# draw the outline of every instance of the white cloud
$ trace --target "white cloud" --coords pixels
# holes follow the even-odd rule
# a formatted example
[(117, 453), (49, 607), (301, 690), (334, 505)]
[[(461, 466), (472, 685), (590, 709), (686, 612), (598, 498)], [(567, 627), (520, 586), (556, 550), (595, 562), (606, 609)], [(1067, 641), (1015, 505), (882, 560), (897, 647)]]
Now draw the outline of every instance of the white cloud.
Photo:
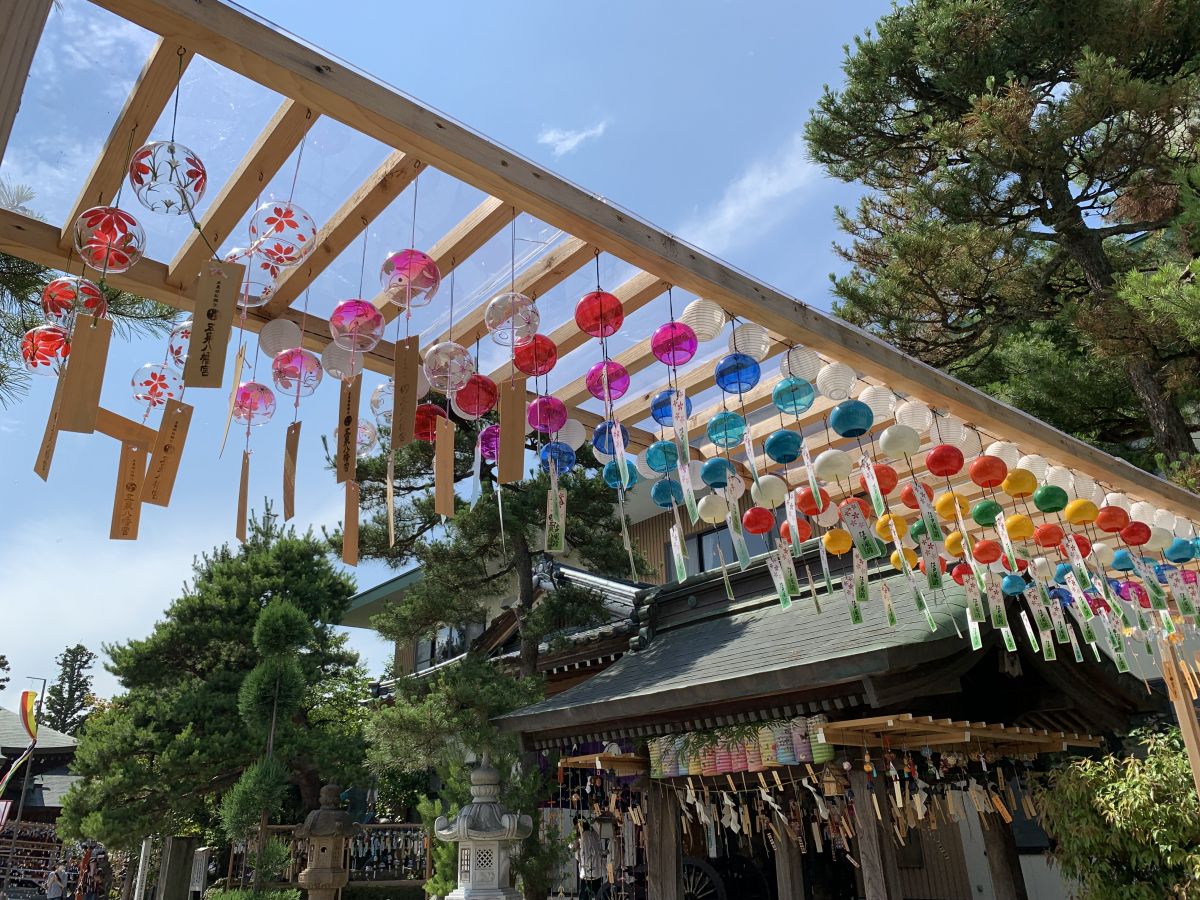
[(602, 136), (610, 124), (609, 120), (604, 119), (591, 126), (581, 130), (571, 130), (552, 127), (543, 127), (537, 138), (538, 143), (549, 146), (554, 156), (558, 157), (572, 152), (586, 141)]
[(802, 133), (796, 132), (781, 149), (769, 156), (754, 161), (726, 187), (720, 199), (708, 209), (698, 212), (676, 231), (679, 236), (710, 253), (721, 254), (755, 241), (764, 235), (795, 211), (803, 199), (802, 189), (812, 184), (819, 173), (818, 167), (807, 158)]

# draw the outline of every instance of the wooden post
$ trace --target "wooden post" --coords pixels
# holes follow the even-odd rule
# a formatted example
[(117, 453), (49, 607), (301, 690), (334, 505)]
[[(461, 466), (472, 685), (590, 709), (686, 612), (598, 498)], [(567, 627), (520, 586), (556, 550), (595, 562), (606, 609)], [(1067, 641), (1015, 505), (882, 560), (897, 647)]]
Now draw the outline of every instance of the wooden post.
[(992, 815), (989, 821), (989, 827), (983, 830), (984, 847), (992, 880), (995, 900), (1029, 900), (1011, 826), (1003, 821), (998, 815)]
[(0, 34), (0, 114), (0, 157), (3, 157), (17, 113), (35, 52), (51, 8), (51, 0), (18, 0), (14, 5), (6, 7), (5, 28)]
[(876, 817), (874, 805), (871, 801), (871, 793), (868, 788), (866, 772), (857, 766), (850, 771), (850, 780), (854, 795), (857, 814), (858, 860), (860, 864), (866, 900), (898, 900), (901, 896), (896, 883), (894, 860), (890, 866), (885, 858), (884, 842), (889, 840), (884, 830), (890, 827), (886, 806), (881, 802), (880, 808), (884, 816), (882, 824)]
[(777, 897), (782, 898), (792, 898), (792, 900), (802, 900), (806, 895), (802, 853), (796, 843), (788, 836), (787, 832), (781, 830), (781, 839), (775, 853), (775, 860), (777, 884)]
[(173, 836), (165, 838), (161, 855), (160, 868), (155, 900), (188, 900), (192, 861), (198, 842), (196, 837)]
[(680, 900), (681, 862), (679, 827), (679, 811), (673, 796), (661, 785), (650, 783), (644, 793), (647, 823), (645, 828), (648, 900)]
[(1197, 792), (1200, 796), (1200, 723), (1197, 719), (1195, 707), (1187, 691), (1180, 682), (1179, 661), (1175, 645), (1167, 641), (1159, 641), (1160, 657), (1162, 661), (1161, 667), (1169, 697), (1176, 713)]

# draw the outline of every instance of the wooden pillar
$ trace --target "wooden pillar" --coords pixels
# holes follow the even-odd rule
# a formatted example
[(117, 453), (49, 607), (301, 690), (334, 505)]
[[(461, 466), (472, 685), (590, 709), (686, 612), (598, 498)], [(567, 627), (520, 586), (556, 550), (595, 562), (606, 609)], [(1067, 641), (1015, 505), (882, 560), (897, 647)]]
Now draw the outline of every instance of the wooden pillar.
[(673, 795), (662, 785), (650, 783), (645, 792), (646, 824), (645, 828), (648, 900), (680, 900), (681, 864), (679, 810)]
[(802, 900), (806, 895), (803, 862), (803, 855), (797, 845), (782, 829), (780, 845), (776, 848), (775, 861), (777, 884), (777, 896), (782, 900)]
[(867, 784), (867, 773), (857, 766), (850, 771), (851, 786), (854, 792), (857, 815), (857, 849), (866, 900), (901, 900), (895, 861), (885, 845), (891, 840), (887, 830), (891, 827), (884, 797), (880, 801), (879, 806), (884, 819), (883, 823), (877, 819)]
[(998, 815), (991, 815), (987, 821), (988, 828), (983, 830), (984, 847), (992, 880), (995, 900), (1029, 900), (1011, 826), (1003, 821)]

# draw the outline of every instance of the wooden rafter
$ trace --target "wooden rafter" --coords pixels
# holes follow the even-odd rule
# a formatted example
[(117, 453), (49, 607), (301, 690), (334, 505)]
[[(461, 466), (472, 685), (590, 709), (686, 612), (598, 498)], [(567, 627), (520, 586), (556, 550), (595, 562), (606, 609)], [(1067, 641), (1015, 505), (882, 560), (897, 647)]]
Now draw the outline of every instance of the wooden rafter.
[[(492, 196), (485, 200), (432, 246), (428, 252), (444, 278), (455, 268), (463, 263), (510, 222), (516, 216), (516, 208)], [(387, 294), (380, 293), (372, 300), (389, 322), (399, 314), (401, 308), (391, 303)]]
[(717, 301), (728, 313), (755, 321), (779, 335), (839, 359), (905, 393), (924, 398), (995, 433), (1021, 436), (1024, 447), (1100, 478), (1106, 472), (1152, 500), (1200, 519), (1200, 498), (1091, 447), (904, 354), (873, 335), (840, 322), (728, 266), (498, 145), (237, 9), (218, 2), (196, 3), (192, 0), (93, 0), (96, 4), (165, 37), (184, 42), (207, 57), (396, 148), (411, 151), (431, 165), (601, 249), (695, 294)]
[(304, 105), (289, 99), (283, 102), (211, 203), (201, 221), (199, 230), (193, 230), (169, 265), (168, 280), (176, 286), (187, 287), (193, 283), (204, 260), (212, 254), (207, 244), (218, 248), (250, 208), (263, 189), (301, 142), (316, 119), (316, 114)]
[[(514, 278), (512, 289), (534, 299), (546, 293), (577, 271), (595, 256), (595, 248), (576, 238), (568, 238), (541, 257)], [(484, 322), (485, 302), (468, 311), (453, 326), (453, 340), (466, 346), (488, 334)], [(451, 340), (451, 330), (447, 327), (431, 344)]]
[(5, 28), (0, 33), (0, 159), (3, 158), (17, 113), (36, 50), (52, 5), (51, 0), (17, 0), (15, 8), (5, 13)]
[(274, 317), (290, 306), (353, 240), (365, 231), (369, 224), (389, 206), (419, 174), (422, 168), (421, 162), (399, 151), (393, 151), (371, 175), (341, 206), (319, 230), (313, 250), (301, 265), (286, 270), (277, 283), (264, 310), (265, 316)]
[(152, 138), (150, 133), (178, 85), (180, 77), (192, 59), (193, 52), (177, 42), (163, 38), (158, 41), (115, 122), (102, 151), (95, 163), (61, 231), (59, 243), (68, 248), (73, 242), (73, 226), (80, 213), (91, 207), (110, 202), (119, 188), (128, 168), (132, 151)]

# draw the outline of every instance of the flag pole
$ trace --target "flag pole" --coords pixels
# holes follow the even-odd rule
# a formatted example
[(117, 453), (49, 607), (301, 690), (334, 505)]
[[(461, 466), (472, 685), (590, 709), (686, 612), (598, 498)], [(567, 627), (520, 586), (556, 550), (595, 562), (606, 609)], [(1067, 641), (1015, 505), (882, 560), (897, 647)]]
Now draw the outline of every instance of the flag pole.
[[(33, 765), (32, 751), (36, 748), (36, 736), (30, 745), (30, 756), (26, 763), (21, 792), (19, 798), (16, 816), (12, 823), (13, 834), (11, 839), (2, 881), (0, 885), (0, 900), (7, 900), (7, 892), (9, 879), (14, 866), (15, 852)], [(40, 721), (47, 682), (45, 678), (30, 678), (29, 681), (41, 681), (41, 689), (35, 715), (35, 721)]]

